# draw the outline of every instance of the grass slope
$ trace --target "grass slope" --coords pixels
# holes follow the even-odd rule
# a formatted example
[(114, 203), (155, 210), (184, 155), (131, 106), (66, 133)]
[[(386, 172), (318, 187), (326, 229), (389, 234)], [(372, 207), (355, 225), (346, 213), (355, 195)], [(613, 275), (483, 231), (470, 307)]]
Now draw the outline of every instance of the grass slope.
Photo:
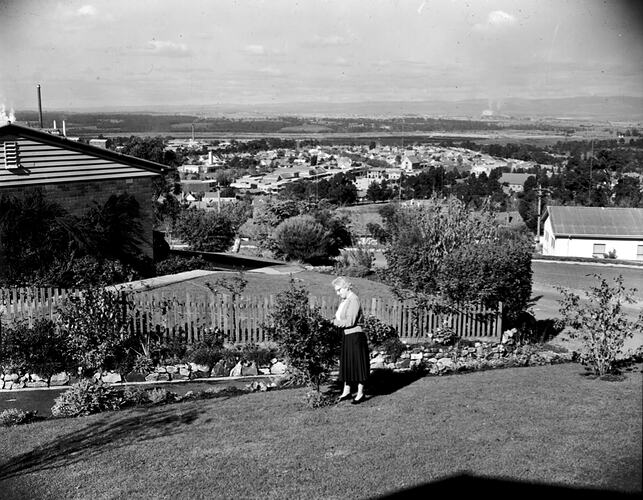
[[(247, 282), (243, 295), (274, 295), (289, 288), (291, 279), (299, 286), (305, 287), (312, 295), (319, 296), (335, 297), (335, 292), (331, 282), (337, 276), (311, 271), (303, 271), (290, 274), (267, 274), (252, 272), (247, 272), (243, 275)], [(223, 293), (230, 293), (223, 288), (215, 284), (217, 278), (230, 278), (238, 275), (238, 273), (228, 272), (222, 272), (217, 274), (154, 289), (159, 292), (183, 294), (187, 291), (194, 295), (210, 293), (205, 283), (209, 282)], [(382, 283), (362, 278), (348, 278), (353, 282), (355, 289), (363, 300), (367, 300), (372, 297), (393, 298), (393, 294), (388, 286)]]
[(302, 407), (303, 388), (105, 414), (76, 419), (44, 421), (16, 428), (0, 429), (0, 490), (5, 498), (338, 498), (369, 498), (431, 483), (463, 471), (480, 478), (504, 479), (523, 494), (533, 488), (524, 482), (627, 492), (641, 492), (642, 391), (640, 364), (620, 383), (585, 377), (579, 364), (486, 371), (447, 377), (428, 377), (383, 390), (360, 407), (345, 403), (316, 411)]

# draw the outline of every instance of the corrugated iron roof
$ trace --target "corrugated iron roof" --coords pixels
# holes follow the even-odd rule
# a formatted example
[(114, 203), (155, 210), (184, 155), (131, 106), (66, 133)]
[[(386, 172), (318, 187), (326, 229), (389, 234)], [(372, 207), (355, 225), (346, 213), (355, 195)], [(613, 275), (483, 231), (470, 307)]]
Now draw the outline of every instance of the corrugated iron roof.
[(50, 145), (54, 147), (90, 156), (91, 157), (126, 165), (140, 169), (151, 174), (160, 174), (170, 169), (167, 166), (150, 161), (97, 147), (69, 140), (65, 138), (56, 136), (43, 131), (21, 126), (14, 124), (0, 126), (0, 139), (11, 140), (25, 139)]
[(544, 218), (550, 217), (553, 231), (556, 237), (567, 236), (590, 237), (599, 237), (603, 236), (612, 238), (617, 237), (631, 239), (643, 239), (643, 208), (582, 207), (572, 206), (549, 206)]
[(529, 177), (535, 177), (534, 174), (518, 173), (503, 173), (499, 179), (499, 183), (501, 184), (505, 183), (510, 184), (518, 184), (522, 186)]

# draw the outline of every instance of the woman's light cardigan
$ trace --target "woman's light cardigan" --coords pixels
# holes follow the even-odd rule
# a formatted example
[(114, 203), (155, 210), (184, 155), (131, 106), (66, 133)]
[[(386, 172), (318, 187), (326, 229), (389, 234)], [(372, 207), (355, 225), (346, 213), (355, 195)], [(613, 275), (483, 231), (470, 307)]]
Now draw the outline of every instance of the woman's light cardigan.
[(362, 328), (360, 324), (363, 314), (362, 316), (361, 304), (358, 296), (354, 292), (349, 291), (346, 298), (341, 302), (336, 313), (334, 324), (339, 327), (344, 328), (344, 333), (347, 334), (361, 332)]

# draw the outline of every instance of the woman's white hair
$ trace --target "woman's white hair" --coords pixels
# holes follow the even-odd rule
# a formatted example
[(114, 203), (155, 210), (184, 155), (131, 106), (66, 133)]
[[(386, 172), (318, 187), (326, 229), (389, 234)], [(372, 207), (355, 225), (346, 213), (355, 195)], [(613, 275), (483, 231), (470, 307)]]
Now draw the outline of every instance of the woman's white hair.
[(333, 286), (339, 288), (343, 288), (352, 289), (352, 283), (346, 278), (342, 276), (340, 276), (333, 280), (332, 283)]

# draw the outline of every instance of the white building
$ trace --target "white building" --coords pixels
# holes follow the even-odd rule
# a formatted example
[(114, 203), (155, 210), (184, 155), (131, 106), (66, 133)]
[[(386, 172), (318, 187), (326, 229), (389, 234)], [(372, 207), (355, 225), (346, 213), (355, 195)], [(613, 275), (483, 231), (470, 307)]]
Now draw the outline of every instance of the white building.
[(599, 257), (612, 256), (617, 259), (630, 260), (643, 260), (643, 208), (615, 208), (593, 207), (552, 206), (547, 208), (543, 218), (544, 233), (541, 239), (543, 255), (585, 257)]

